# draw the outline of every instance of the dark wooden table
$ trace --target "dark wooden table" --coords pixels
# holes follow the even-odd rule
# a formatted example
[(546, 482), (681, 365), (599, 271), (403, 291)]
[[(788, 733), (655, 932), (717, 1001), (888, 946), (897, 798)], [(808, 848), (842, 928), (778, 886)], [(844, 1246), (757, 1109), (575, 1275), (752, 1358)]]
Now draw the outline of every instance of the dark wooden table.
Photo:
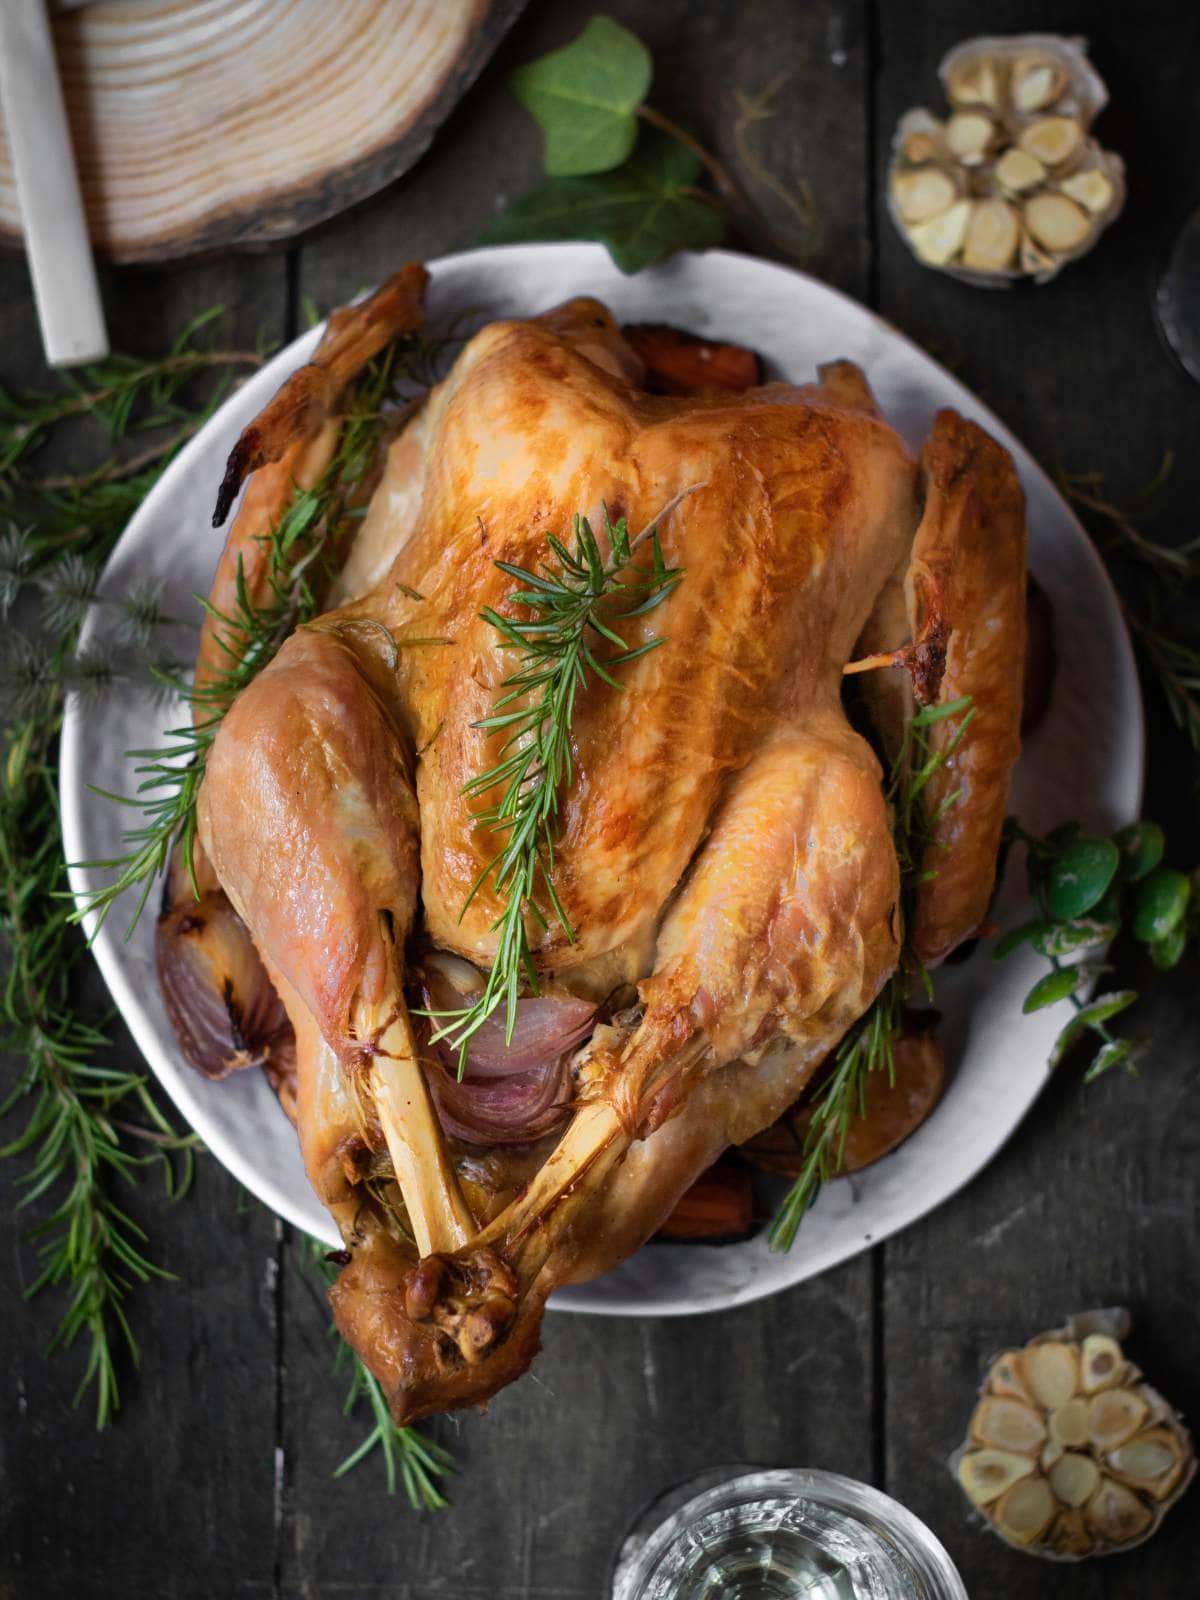
[[(1144, 1550), (1107, 1562), (1063, 1569), (1015, 1554), (971, 1525), (943, 1463), (959, 1436), (983, 1356), (1088, 1305), (1126, 1303), (1136, 1314), (1136, 1355), (1167, 1394), (1200, 1417), (1198, 1195), (1200, 1163), (1200, 1017), (1193, 966), (1164, 980), (1134, 958), (1120, 976), (1146, 991), (1137, 1024), (1156, 1044), (1139, 1080), (1115, 1076), (1085, 1090), (1072, 1070), (1053, 1083), (1001, 1155), (958, 1198), (887, 1244), (785, 1295), (728, 1314), (659, 1322), (550, 1316), (534, 1376), (501, 1395), (488, 1414), (433, 1425), (462, 1465), (449, 1511), (419, 1517), (386, 1496), (374, 1464), (334, 1483), (330, 1471), (360, 1433), (341, 1417), (326, 1316), (294, 1238), (207, 1159), (191, 1198), (172, 1211), (147, 1188), (130, 1202), (179, 1282), (138, 1292), (131, 1307), (145, 1354), (115, 1428), (99, 1437), (72, 1404), (73, 1358), (43, 1359), (55, 1307), (21, 1302), (31, 1263), (11, 1215), (16, 1171), (0, 1173), (5, 1246), (0, 1253), (0, 1596), (29, 1600), (225, 1596), (599, 1600), (620, 1534), (642, 1505), (677, 1480), (718, 1463), (816, 1464), (884, 1486), (936, 1529), (958, 1563), (974, 1600), (1124, 1600), (1200, 1593), (1200, 1537), (1195, 1493)], [(1131, 498), (1173, 448), (1177, 464), (1159, 501), (1164, 537), (1195, 535), (1200, 394), (1156, 342), (1149, 295), (1166, 246), (1188, 205), (1200, 201), (1200, 22), (1175, 0), (1077, 5), (939, 0), (907, 6), (856, 0), (613, 0), (609, 9), (643, 36), (657, 61), (654, 102), (697, 130), (738, 173), (772, 228), (779, 254), (880, 310), (985, 397), (1047, 464), (1107, 471), (1113, 496)], [(936, 62), (956, 39), (1035, 26), (1088, 33), (1114, 99), (1100, 132), (1129, 162), (1131, 196), (1125, 216), (1096, 252), (1049, 288), (986, 294), (917, 268), (887, 220), (880, 195), (892, 128), (906, 106), (937, 102)], [(305, 296), (327, 307), (382, 276), (398, 261), (468, 247), (495, 208), (534, 180), (538, 136), (504, 85), (510, 67), (570, 37), (588, 11), (563, 0), (538, 0), (414, 173), (372, 202), (283, 253), (105, 276), (106, 303), (119, 345), (156, 353), (190, 313), (221, 301), (228, 337), (283, 339), (297, 330)], [(1151, 755), (1147, 812), (1169, 823), (1176, 850), (1194, 859), (1194, 763), (1150, 688)], [(0, 377), (10, 382), (38, 376), (38, 341), (22, 263), (0, 261)], [(771, 116), (748, 124), (738, 108), (757, 95)]]

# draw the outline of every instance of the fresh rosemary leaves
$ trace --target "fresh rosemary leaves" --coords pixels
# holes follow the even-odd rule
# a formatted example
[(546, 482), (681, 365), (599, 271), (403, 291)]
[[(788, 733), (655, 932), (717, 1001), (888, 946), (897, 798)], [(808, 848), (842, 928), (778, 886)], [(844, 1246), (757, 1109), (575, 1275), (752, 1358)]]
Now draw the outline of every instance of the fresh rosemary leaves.
[[(501, 648), (521, 652), (520, 670), (505, 679), (492, 715), (474, 726), (505, 733), (497, 764), (464, 786), (468, 798), (496, 797), (475, 816), (475, 826), (507, 838), (476, 880), (463, 907), (463, 913), (488, 880), (506, 904), (494, 926), (499, 935), (495, 958), (482, 991), (468, 1008), (435, 1014), (443, 1020), (433, 1039), (448, 1039), (459, 1052), (459, 1076), (464, 1072), (470, 1038), (502, 1003), (506, 1005), (506, 1037), (511, 1040), (522, 984), (537, 993), (537, 979), (528, 938), (526, 916), (544, 930), (549, 922), (536, 897), (539, 887), (568, 940), (575, 936), (552, 883), (560, 795), (573, 779), (570, 736), (577, 699), (592, 677), (620, 691), (615, 672), (663, 643), (660, 637), (630, 648), (616, 629), (660, 605), (681, 581), (682, 569), (666, 567), (658, 534), (659, 525), (683, 496), (678, 496), (638, 537), (630, 539), (625, 517), (613, 524), (605, 507), (604, 532), (610, 550), (606, 559), (587, 518), (575, 515), (573, 551), (551, 533), (546, 540), (558, 566), (544, 564), (535, 572), (501, 561), (495, 565), (522, 586), (507, 598), (527, 615), (512, 619), (488, 607), (481, 615), (500, 633)], [(634, 564), (639, 549), (649, 543), (650, 567)], [(601, 659), (601, 641), (616, 648)]]
[[(341, 1340), (333, 1326), (329, 1331), (338, 1341), (334, 1364), (336, 1369), (350, 1366), (350, 1381), (343, 1404), (343, 1414), (349, 1416), (365, 1397), (374, 1423), (357, 1447), (337, 1466), (332, 1476), (340, 1479), (378, 1449), (382, 1454), (388, 1495), (395, 1494), (399, 1485), (413, 1510), (438, 1510), (449, 1504), (436, 1481), (456, 1472), (450, 1452), (422, 1435), (415, 1427), (398, 1425), (390, 1413), (381, 1385), (352, 1348)], [(311, 1237), (305, 1241), (310, 1262), (326, 1287), (336, 1277), (324, 1245)]]
[[(123, 1353), (136, 1364), (138, 1348), (127, 1314), (127, 1297), (136, 1284), (167, 1275), (149, 1259), (144, 1232), (116, 1199), (115, 1189), (159, 1165), (169, 1194), (180, 1194), (190, 1177), (192, 1139), (171, 1130), (141, 1075), (107, 1064), (109, 1040), (101, 1022), (80, 1009), (75, 982), (86, 947), (61, 896), (63, 855), (57, 801), (57, 743), (65, 689), (111, 682), (113, 663), (81, 659), (74, 645), (84, 607), (96, 596), (99, 570), (130, 512), (171, 457), (208, 414), (237, 368), (257, 365), (257, 353), (196, 348), (193, 337), (216, 311), (185, 328), (166, 358), (155, 363), (117, 355), (80, 373), (61, 375), (62, 391), (16, 394), (0, 389), (0, 497), (16, 520), (0, 538), (0, 617), (8, 623), (0, 665), (0, 936), (8, 971), (0, 996), (0, 1044), (14, 1056), (16, 1075), (0, 1114), (25, 1120), (0, 1154), (26, 1162), (20, 1206), (29, 1208), (38, 1267), (24, 1295), (54, 1287), (67, 1295), (66, 1310), (50, 1348), (85, 1342), (86, 1356), (77, 1398), (91, 1390), (98, 1427), (109, 1424), (119, 1403), (118, 1372)], [(35, 476), (30, 469), (38, 448), (66, 425), (77, 425), (92, 458), (137, 437), (138, 449), (76, 475)], [(116, 603), (122, 644), (144, 648), (163, 619), (149, 591)], [(20, 629), (8, 615), (25, 591), (42, 589), (40, 627)], [(198, 396), (188, 385), (205, 373), (215, 377)]]
[[(837, 1175), (842, 1165), (846, 1139), (853, 1121), (865, 1114), (865, 1095), (869, 1073), (883, 1071), (894, 1077), (894, 1049), (904, 1024), (905, 999), (914, 978), (928, 991), (929, 978), (907, 941), (916, 890), (932, 873), (922, 866), (934, 825), (958, 800), (957, 790), (943, 798), (935, 814), (929, 816), (921, 798), (932, 777), (952, 755), (976, 712), (967, 696), (944, 704), (927, 706), (915, 713), (892, 763), (887, 794), (893, 817), (893, 835), (900, 870), (901, 910), (905, 931), (898, 968), (863, 1015), (849, 1030), (835, 1052), (832, 1072), (816, 1091), (802, 1147), (800, 1172), (772, 1221), (768, 1237), (772, 1250), (790, 1250), (802, 1221), (824, 1182)], [(927, 730), (947, 718), (956, 718), (953, 734), (939, 751), (932, 747)]]
[(252, 597), (239, 559), (235, 605), (227, 615), (206, 604), (227, 662), (220, 672), (191, 687), (177, 680), (174, 685), (194, 715), (192, 721), (168, 731), (166, 747), (129, 751), (139, 783), (132, 798), (100, 791), (106, 798), (139, 811), (144, 821), (126, 832), (124, 855), (85, 863), (91, 868), (112, 871), (112, 879), (89, 896), (85, 912), (96, 914), (98, 928), (115, 902), (130, 889), (140, 889), (131, 920), (135, 925), (178, 839), (188, 871), (193, 875), (197, 801), (208, 754), (224, 716), (243, 689), (266, 667), (295, 628), (315, 617), (346, 513), (359, 487), (375, 462), (385, 421), (384, 408), (404, 367), (405, 342), (397, 341), (364, 368), (355, 381), (339, 441), (330, 462), (312, 488), (295, 487), (290, 500), (262, 540), (266, 558), (263, 590)]

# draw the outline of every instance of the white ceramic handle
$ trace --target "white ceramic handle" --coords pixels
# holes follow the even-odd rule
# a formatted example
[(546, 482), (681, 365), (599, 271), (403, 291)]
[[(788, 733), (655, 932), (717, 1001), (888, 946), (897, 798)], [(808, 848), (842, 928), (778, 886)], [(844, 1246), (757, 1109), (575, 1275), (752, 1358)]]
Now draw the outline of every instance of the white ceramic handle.
[(68, 366), (97, 359), (108, 353), (108, 341), (44, 0), (2, 0), (0, 7), (0, 99), (16, 181), (27, 254), (47, 361), (54, 366)]

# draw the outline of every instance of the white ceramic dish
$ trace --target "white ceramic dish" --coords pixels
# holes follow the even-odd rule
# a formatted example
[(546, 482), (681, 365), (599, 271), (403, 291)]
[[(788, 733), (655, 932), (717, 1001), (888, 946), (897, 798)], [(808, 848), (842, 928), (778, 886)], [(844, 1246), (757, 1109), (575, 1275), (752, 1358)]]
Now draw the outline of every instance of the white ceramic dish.
[[(1093, 548), (1045, 474), (1003, 425), (953, 377), (869, 311), (807, 276), (726, 251), (681, 256), (631, 279), (620, 274), (599, 246), (572, 244), (485, 249), (434, 262), (430, 314), (434, 327), (467, 308), (492, 316), (532, 314), (581, 292), (598, 296), (624, 321), (658, 320), (755, 347), (783, 377), (803, 382), (819, 362), (846, 356), (863, 366), (886, 415), (915, 450), (939, 407), (949, 404), (979, 421), (1012, 451), (1027, 495), (1033, 569), (1056, 609), (1058, 674), (1050, 710), (1021, 757), (1012, 806), (1038, 829), (1073, 815), (1101, 825), (1128, 821), (1139, 813), (1143, 765), (1143, 721), (1135, 665), (1114, 594)], [(1063, 1020), (1063, 1004), (1023, 1018), (1020, 1001), (1043, 964), (1026, 950), (997, 966), (982, 949), (969, 962), (938, 974), (937, 991), (952, 1078), (938, 1110), (901, 1149), (865, 1173), (827, 1187), (788, 1256), (771, 1254), (764, 1238), (725, 1247), (653, 1245), (601, 1280), (556, 1294), (555, 1308), (619, 1314), (685, 1314), (743, 1304), (815, 1275), (903, 1227), (947, 1199), (985, 1165), (1017, 1125), (1045, 1082), (1048, 1049)], [(307, 1185), (293, 1131), (258, 1072), (209, 1083), (184, 1065), (166, 1018), (154, 974), (152, 913), (124, 940), (127, 917), (119, 905), (95, 941), (96, 955), (112, 994), (152, 1068), (187, 1121), (243, 1185), (290, 1222), (336, 1245), (332, 1224)], [(106, 572), (103, 593), (120, 595), (135, 578), (162, 577), (171, 614), (199, 618), (194, 594), (206, 592), (224, 537), (209, 522), (226, 455), (241, 429), (317, 343), (316, 328), (282, 352), (228, 401), (164, 475), (127, 528)], [(160, 745), (162, 729), (181, 720), (146, 693), (113, 694), (99, 707), (68, 706), (62, 749), (62, 810), (68, 859), (76, 862), (118, 854), (127, 814), (91, 794), (89, 785), (128, 794), (134, 779), (124, 751)], [(93, 648), (105, 640), (112, 607), (95, 606), (82, 641)], [(74, 868), (71, 883), (78, 894), (103, 876)], [(1009, 886), (1005, 914), (1017, 915), (1019, 894)]]

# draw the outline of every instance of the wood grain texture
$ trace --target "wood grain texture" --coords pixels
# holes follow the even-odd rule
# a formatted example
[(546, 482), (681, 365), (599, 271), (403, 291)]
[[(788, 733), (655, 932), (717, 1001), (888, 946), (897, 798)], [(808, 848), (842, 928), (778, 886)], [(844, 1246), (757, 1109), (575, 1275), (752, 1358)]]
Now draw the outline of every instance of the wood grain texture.
[[(1200, 1412), (1197, 1377), (1200, 1189), (1200, 1028), (1193, 976), (1156, 974), (1147, 962), (1120, 950), (1109, 986), (1143, 993), (1125, 1031), (1156, 1040), (1138, 1080), (1116, 1075), (1084, 1088), (1079, 1055), (1068, 1060), (1008, 1147), (958, 1198), (883, 1247), (885, 1486), (931, 1525), (955, 1557), (973, 1600), (1131, 1600), (1195, 1583), (1200, 1541), (1195, 1505), (1184, 1499), (1150, 1543), (1128, 1556), (1067, 1567), (1015, 1553), (972, 1522), (944, 1461), (960, 1441), (986, 1357), (1091, 1306), (1125, 1304), (1134, 1312), (1133, 1353), (1155, 1383), (1196, 1422)], [(1127, 159), (1131, 180), (1128, 210), (1092, 253), (1045, 287), (979, 292), (916, 266), (879, 201), (878, 309), (954, 368), (1051, 467), (1105, 472), (1117, 503), (1133, 501), (1171, 448), (1177, 464), (1155, 506), (1155, 526), (1165, 539), (1180, 538), (1193, 523), (1200, 389), (1175, 370), (1154, 336), (1150, 294), (1155, 269), (1182, 217), (1163, 164), (1165, 150), (1187, 151), (1188, 171), (1200, 172), (1200, 143), (1191, 115), (1200, 30), (1168, 2), (1140, 6), (1136, 29), (1116, 7), (1042, 6), (1036, 25), (1072, 33), (1084, 22), (1113, 97), (1097, 132)], [(907, 106), (937, 102), (936, 64), (949, 45), (983, 31), (1000, 34), (1027, 29), (1031, 13), (1013, 0), (942, 2), (904, 11), (880, 6), (879, 73), (875, 86), (877, 195), (882, 195), (891, 129)], [(1155, 687), (1147, 683), (1150, 748), (1146, 813), (1167, 825), (1173, 860), (1196, 860), (1195, 761), (1170, 725)], [(1200, 184), (1191, 183), (1185, 201), (1200, 200)]]
[[(524, 0), (358, 0), (340, 7), (313, 0), (108, 0), (54, 16), (55, 44), (90, 231), (96, 248), (116, 262), (164, 260), (233, 245), (260, 245), (289, 237), (371, 194), (403, 173), (419, 156), (523, 7)], [(0, 130), (0, 240), (20, 241), (20, 217), (7, 149)]]
[[(209, 1157), (200, 1158), (195, 1189), (178, 1205), (166, 1204), (156, 1179), (130, 1190), (119, 1199), (148, 1234), (150, 1257), (178, 1275), (178, 1282), (140, 1286), (128, 1304), (143, 1356), (140, 1373), (118, 1361), (123, 1408), (114, 1427), (102, 1435), (93, 1429), (91, 1395), (75, 1410), (70, 1401), (82, 1370), (83, 1348), (47, 1359), (45, 1350), (65, 1302), (53, 1289), (26, 1305), (20, 1295), (34, 1275), (33, 1254), (22, 1238), (28, 1219), (14, 1214), (22, 1160), (0, 1163), (0, 1440), (0, 1595), (5, 1600), (73, 1595), (88, 1600), (123, 1594), (134, 1600), (181, 1600), (192, 1595), (270, 1594), (273, 1589), (275, 1502), (272, 1467), (276, 1430), (279, 1225)], [(104, 274), (103, 291), (115, 347), (149, 355), (164, 350), (183, 322), (215, 304), (228, 308), (212, 329), (213, 338), (249, 347), (282, 337), (286, 321), (286, 261), (237, 259), (181, 273)], [(48, 385), (22, 261), (0, 259), (0, 374), (5, 384)], [(95, 969), (83, 969), (79, 999), (94, 1016), (111, 1004)], [(113, 1056), (125, 1066), (142, 1066), (132, 1038), (117, 1028)], [(39, 468), (70, 469), (77, 440)], [(16, 1068), (8, 1057), (0, 1071), (6, 1089)], [(5, 1124), (4, 1138), (15, 1132), (16, 1117)]]
[[(115, 1431), (98, 1439), (70, 1405), (72, 1361), (42, 1362), (53, 1308), (15, 1300), (26, 1266), (11, 1223), (12, 1172), (0, 1171), (6, 1311), (0, 1325), (0, 1596), (5, 1600), (227, 1595), (404, 1600), (603, 1600), (610, 1559), (632, 1516), (670, 1484), (721, 1462), (820, 1465), (879, 1482), (925, 1518), (953, 1551), (973, 1600), (1132, 1600), (1194, 1591), (1200, 1551), (1194, 1490), (1140, 1552), (1076, 1569), (1034, 1562), (974, 1528), (943, 1462), (959, 1438), (985, 1356), (1085, 1305), (1125, 1301), (1135, 1313), (1134, 1351), (1151, 1379), (1198, 1418), (1200, 1023), (1193, 970), (1165, 981), (1121, 956), (1118, 978), (1144, 990), (1135, 1025), (1158, 1042), (1140, 1080), (1112, 1079), (1084, 1091), (1070, 1062), (1004, 1152), (960, 1197), (881, 1249), (775, 1299), (717, 1317), (654, 1322), (551, 1316), (532, 1377), (499, 1398), (487, 1416), (439, 1421), (431, 1431), (460, 1457), (450, 1512), (419, 1518), (385, 1494), (376, 1462), (335, 1483), (329, 1475), (367, 1424), (342, 1418), (325, 1312), (294, 1239), (282, 1244), (265, 1212), (238, 1213), (235, 1186), (209, 1162), (192, 1199), (170, 1211), (149, 1188), (133, 1202), (181, 1283), (141, 1291), (134, 1307), (147, 1358)], [(1175, 371), (1154, 340), (1148, 286), (1185, 202), (1200, 199), (1200, 136), (1193, 116), (1200, 36), (1171, 0), (1145, 0), (1133, 29), (1127, 7), (1049, 5), (1037, 24), (1088, 31), (1115, 98), (1099, 130), (1131, 163), (1130, 208), (1096, 251), (1046, 288), (987, 295), (918, 268), (878, 204), (893, 121), (906, 106), (937, 99), (936, 61), (960, 37), (1028, 27), (1031, 15), (1013, 0), (934, 0), (919, 8), (779, 0), (623, 0), (612, 7), (655, 51), (655, 102), (715, 144), (777, 231), (775, 249), (880, 309), (977, 387), (1049, 465), (1106, 469), (1117, 498), (1133, 498), (1171, 445), (1179, 452), (1156, 525), (1163, 538), (1194, 533), (1200, 391)], [(405, 259), (469, 246), (492, 209), (538, 179), (538, 134), (504, 87), (504, 72), (577, 32), (581, 13), (569, 0), (538, 0), (423, 161), (398, 184), (312, 237), (291, 264), (291, 295), (333, 305)], [(105, 287), (119, 342), (154, 351), (191, 311), (219, 299), (236, 309), (237, 337), (284, 332), (286, 263), (244, 260), (166, 273), (108, 274)], [(1154, 695), (1148, 813), (1167, 823), (1178, 860), (1196, 860), (1194, 766)], [(0, 263), (0, 380), (36, 377), (36, 333), (19, 263)], [(736, 115), (787, 71), (768, 115), (735, 132)], [(800, 217), (787, 196), (808, 183), (818, 223)]]

